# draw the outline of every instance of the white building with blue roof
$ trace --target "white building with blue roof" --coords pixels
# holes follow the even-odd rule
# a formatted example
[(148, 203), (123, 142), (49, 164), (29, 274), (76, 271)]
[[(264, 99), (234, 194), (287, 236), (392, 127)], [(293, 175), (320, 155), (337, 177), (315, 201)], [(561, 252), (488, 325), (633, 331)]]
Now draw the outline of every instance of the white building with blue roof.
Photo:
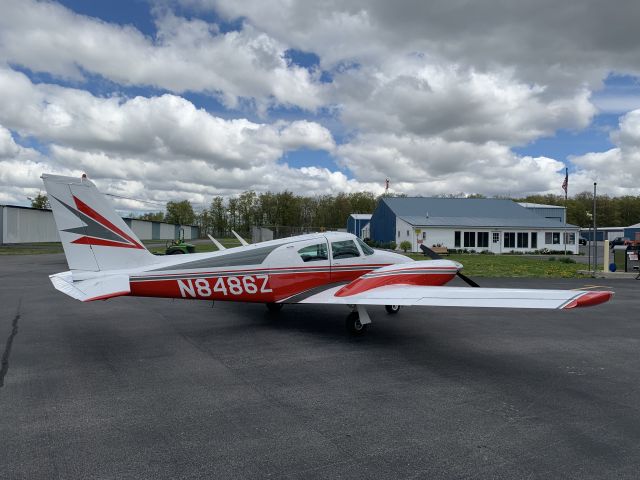
[(411, 242), (411, 251), (418, 252), (421, 244), (429, 247), (442, 246), (451, 249), (464, 249), (478, 252), (487, 250), (495, 254), (517, 252), (530, 252), (542, 250), (564, 251), (566, 246), (567, 253), (578, 253), (578, 237), (579, 227), (565, 223), (565, 208), (533, 204), (519, 204), (511, 200), (501, 199), (469, 198), (383, 197), (379, 202), (370, 221), (370, 239), (380, 242), (395, 241), (397, 246), (405, 240)]

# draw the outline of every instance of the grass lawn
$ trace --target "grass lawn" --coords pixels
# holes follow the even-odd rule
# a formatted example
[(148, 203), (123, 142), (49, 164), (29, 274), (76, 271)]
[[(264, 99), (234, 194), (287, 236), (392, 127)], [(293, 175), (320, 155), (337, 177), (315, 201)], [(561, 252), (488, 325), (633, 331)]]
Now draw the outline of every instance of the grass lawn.
[[(464, 265), (463, 273), (470, 276), (489, 277), (520, 277), (543, 278), (568, 278), (579, 277), (578, 270), (586, 270), (587, 266), (579, 263), (564, 263), (556, 260), (552, 261), (545, 257), (538, 259), (525, 258), (517, 255), (492, 255), (470, 254), (455, 254), (444, 257), (458, 262)], [(425, 256), (420, 254), (407, 254), (415, 260), (426, 260)]]
[(0, 255), (18, 255), (41, 254), (63, 253), (62, 243), (58, 242), (42, 242), (44, 243), (23, 244), (1, 245), (0, 248)]

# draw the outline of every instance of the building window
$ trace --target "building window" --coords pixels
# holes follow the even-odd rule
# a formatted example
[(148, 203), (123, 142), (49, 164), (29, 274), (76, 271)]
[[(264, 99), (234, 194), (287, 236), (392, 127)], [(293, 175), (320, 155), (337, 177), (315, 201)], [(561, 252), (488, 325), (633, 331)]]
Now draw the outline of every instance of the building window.
[(461, 232), (459, 231), (454, 231), (454, 246), (459, 248), (461, 245)]
[(422, 232), (422, 239), (425, 240), (426, 240), (426, 232)]
[(517, 235), (517, 248), (528, 248), (528, 232), (518, 232)]
[(503, 233), (504, 243), (504, 247), (507, 248), (515, 248), (515, 232), (505, 232)]
[(531, 248), (537, 248), (537, 232), (531, 232)]
[(489, 244), (489, 233), (487, 232), (478, 232), (477, 235), (477, 246), (480, 248), (488, 248)]
[(401, 234), (399, 230), (397, 233), (397, 238), (400, 238)]
[(570, 245), (574, 245), (575, 243), (575, 233), (565, 233), (565, 243)]
[(475, 239), (476, 241), (475, 234), (477, 232), (464, 232), (464, 246), (465, 248), (470, 247), (475, 247), (476, 245)]
[(560, 232), (546, 232), (545, 235), (545, 243), (548, 245), (552, 244), (555, 245), (560, 244)]
[(499, 243), (500, 241), (500, 233), (498, 232), (493, 232), (492, 235), (492, 242), (495, 243)]
[(408, 229), (406, 232), (406, 236), (409, 237), (410, 236), (410, 232)]

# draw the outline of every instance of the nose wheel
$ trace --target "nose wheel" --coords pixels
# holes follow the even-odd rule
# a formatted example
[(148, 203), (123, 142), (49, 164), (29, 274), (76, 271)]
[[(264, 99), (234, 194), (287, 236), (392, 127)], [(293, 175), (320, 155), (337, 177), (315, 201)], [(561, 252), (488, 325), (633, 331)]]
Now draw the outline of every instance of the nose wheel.
[(385, 310), (386, 310), (388, 314), (396, 314), (398, 313), (400, 309), (400, 305), (385, 305)]

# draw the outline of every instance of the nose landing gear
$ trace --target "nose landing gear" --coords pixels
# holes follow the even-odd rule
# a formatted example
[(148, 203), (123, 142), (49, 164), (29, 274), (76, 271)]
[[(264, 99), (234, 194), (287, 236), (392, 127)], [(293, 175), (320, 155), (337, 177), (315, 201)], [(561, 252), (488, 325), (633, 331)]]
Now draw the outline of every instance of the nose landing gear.
[(385, 305), (385, 310), (386, 310), (388, 314), (396, 314), (398, 313), (400, 309), (400, 305)]

